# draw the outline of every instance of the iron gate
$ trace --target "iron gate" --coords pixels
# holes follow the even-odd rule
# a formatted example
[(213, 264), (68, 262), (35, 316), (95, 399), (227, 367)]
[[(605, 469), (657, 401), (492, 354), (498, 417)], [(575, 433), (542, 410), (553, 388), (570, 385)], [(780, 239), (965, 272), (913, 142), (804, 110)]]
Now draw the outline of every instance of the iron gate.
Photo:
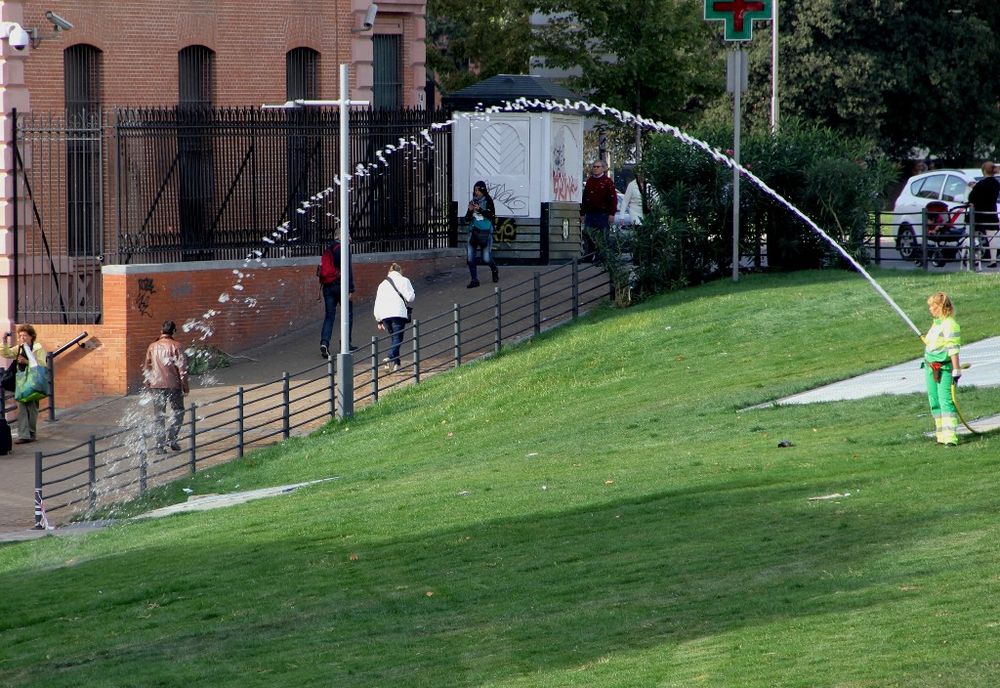
[[(19, 322), (96, 324), (101, 318), (101, 265), (242, 259), (252, 251), (285, 256), (316, 255), (331, 241), (340, 223), (335, 180), (338, 163), (339, 113), (332, 109), (269, 110), (180, 106), (172, 108), (123, 109), (77, 116), (14, 113), (15, 192), (25, 199), (14, 208), (31, 216), (15, 218), (15, 317)], [(388, 252), (455, 246), (457, 239), (450, 219), (451, 129), (430, 126), (448, 120), (445, 111), (354, 109), (351, 113), (349, 149), (352, 168), (351, 231), (357, 252)]]

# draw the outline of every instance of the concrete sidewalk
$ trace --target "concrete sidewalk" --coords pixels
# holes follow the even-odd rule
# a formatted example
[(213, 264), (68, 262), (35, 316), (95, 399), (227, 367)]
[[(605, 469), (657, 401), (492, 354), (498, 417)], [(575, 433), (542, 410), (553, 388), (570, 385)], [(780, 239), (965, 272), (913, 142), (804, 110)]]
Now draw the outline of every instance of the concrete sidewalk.
[[(924, 370), (920, 366), (922, 359), (918, 358), (907, 362), (763, 404), (756, 405), (748, 410), (784, 405), (842, 401), (881, 395), (925, 394)], [(959, 387), (971, 386), (990, 387), (1000, 386), (1000, 337), (995, 337), (962, 346), (960, 357), (962, 363), (971, 366), (962, 374)], [(978, 432), (1000, 429), (1000, 414), (979, 419), (965, 418)], [(970, 434), (966, 427), (960, 427), (959, 434)]]
[[(0, 458), (0, 541), (36, 536), (44, 532), (32, 530), (35, 451), (48, 455), (85, 444), (91, 435), (102, 435), (118, 428), (122, 419), (135, 415), (138, 410), (138, 394), (121, 397), (106, 398), (57, 412), (57, 420), (49, 423), (46, 412), (40, 413), (37, 442), (25, 445), (15, 445), (14, 453)], [(238, 387), (277, 381), (285, 371), (296, 370), (320, 362), (319, 339), (321, 319), (309, 327), (295, 332), (281, 333), (264, 345), (235, 355), (231, 365), (192, 379), (190, 395), (185, 399), (186, 403), (203, 403), (233, 394)], [(487, 279), (479, 288), (467, 289), (468, 272), (461, 258), (456, 258), (454, 269), (414, 280), (416, 317), (420, 319), (449, 312), (455, 304), (468, 303), (492, 294), (494, 285)], [(353, 336), (355, 345), (365, 347), (373, 336), (385, 336), (377, 328), (372, 312), (373, 296), (355, 302)], [(499, 287), (513, 286), (531, 278), (535, 274), (552, 268), (544, 266), (501, 266)], [(366, 355), (355, 358), (358, 369), (371, 365)], [(334, 334), (339, 346), (339, 312)]]

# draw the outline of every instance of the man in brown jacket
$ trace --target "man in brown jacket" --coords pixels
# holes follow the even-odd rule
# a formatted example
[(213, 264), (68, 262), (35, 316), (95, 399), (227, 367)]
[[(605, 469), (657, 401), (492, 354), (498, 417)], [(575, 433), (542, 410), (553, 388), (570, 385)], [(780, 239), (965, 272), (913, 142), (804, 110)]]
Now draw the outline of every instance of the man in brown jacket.
[[(181, 346), (173, 337), (177, 327), (172, 320), (167, 320), (162, 325), (160, 338), (148, 346), (144, 367), (144, 377), (146, 386), (151, 392), (156, 420), (156, 450), (158, 454), (166, 453), (165, 444), (175, 451), (180, 451), (180, 445), (176, 442), (179, 428), (182, 422), (184, 409), (183, 395), (189, 392), (187, 359)], [(172, 412), (169, 424), (166, 418), (166, 410), (168, 405)]]

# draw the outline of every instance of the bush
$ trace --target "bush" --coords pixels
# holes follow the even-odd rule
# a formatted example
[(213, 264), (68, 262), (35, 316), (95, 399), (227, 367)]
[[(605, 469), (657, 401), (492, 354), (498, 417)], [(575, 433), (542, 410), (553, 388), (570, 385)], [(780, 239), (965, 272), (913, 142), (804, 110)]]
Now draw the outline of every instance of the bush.
[[(705, 152), (665, 135), (655, 136), (646, 150), (642, 166), (649, 181), (659, 193), (659, 207), (645, 219), (642, 229), (636, 232), (636, 286), (641, 294), (655, 293), (732, 274), (732, 170), (709, 157)], [(741, 155), (743, 165), (815, 222), (854, 257), (863, 258), (863, 243), (870, 215), (882, 207), (884, 189), (895, 173), (892, 165), (883, 159), (868, 156), (871, 148), (867, 142), (843, 138), (831, 130), (790, 122), (774, 137), (770, 132), (750, 134), (743, 139)], [(791, 270), (834, 266), (846, 263), (839, 253), (791, 211), (745, 178), (741, 184), (740, 207), (741, 220), (740, 253), (760, 264), (765, 254), (767, 268)], [(724, 151), (731, 145), (731, 129), (712, 127), (694, 131), (693, 135)]]
[(229, 367), (231, 363), (231, 356), (214, 345), (191, 345), (185, 352), (188, 357), (188, 371), (190, 375), (199, 375), (215, 369)]

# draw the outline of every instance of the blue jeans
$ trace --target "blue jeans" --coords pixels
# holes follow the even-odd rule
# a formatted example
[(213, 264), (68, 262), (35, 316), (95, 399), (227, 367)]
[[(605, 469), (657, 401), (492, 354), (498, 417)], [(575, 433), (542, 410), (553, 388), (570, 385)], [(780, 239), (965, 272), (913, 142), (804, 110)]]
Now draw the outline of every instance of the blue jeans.
[[(321, 331), (321, 344), (329, 345), (330, 343), (334, 322), (336, 318), (337, 307), (340, 299), (340, 282), (329, 283), (322, 285), (322, 290), (325, 309), (325, 317)], [(353, 302), (349, 301), (348, 318), (349, 345), (353, 339)]]
[(610, 225), (609, 224), (609, 214), (603, 213), (587, 213), (584, 218), (583, 236), (585, 245), (585, 253), (588, 254), (596, 253), (598, 246), (593, 236), (600, 235), (604, 241), (603, 246), (606, 247), (608, 242)]
[(393, 363), (400, 364), (400, 349), (403, 339), (403, 333), (407, 323), (406, 318), (396, 317), (392, 317), (382, 321), (383, 326), (391, 335), (391, 347), (388, 354), (388, 359)]
[(482, 249), (478, 249), (472, 246), (471, 239), (467, 244), (467, 263), (469, 268), (471, 280), (478, 283), (477, 272), (477, 255), (480, 250), (482, 251), (482, 262), (490, 267), (492, 273), (496, 275), (497, 267), (492, 255), (493, 239), (492, 231), (488, 236), (486, 247)]

